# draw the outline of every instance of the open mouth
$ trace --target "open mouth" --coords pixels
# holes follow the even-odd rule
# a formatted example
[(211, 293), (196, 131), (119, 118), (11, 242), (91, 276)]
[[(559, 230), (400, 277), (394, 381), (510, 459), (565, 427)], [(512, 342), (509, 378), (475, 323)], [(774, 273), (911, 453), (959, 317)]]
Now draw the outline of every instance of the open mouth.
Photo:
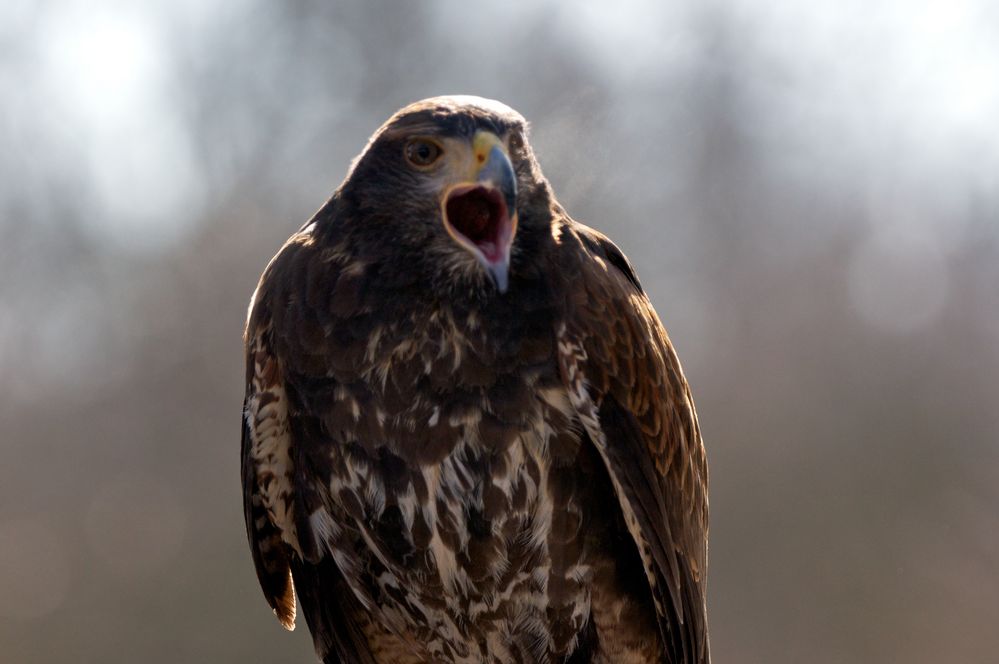
[(504, 259), (506, 250), (510, 240), (513, 226), (506, 203), (498, 189), (480, 185), (464, 185), (455, 188), (448, 193), (444, 204), (445, 221), (456, 240), (478, 250), (489, 263), (495, 263)]

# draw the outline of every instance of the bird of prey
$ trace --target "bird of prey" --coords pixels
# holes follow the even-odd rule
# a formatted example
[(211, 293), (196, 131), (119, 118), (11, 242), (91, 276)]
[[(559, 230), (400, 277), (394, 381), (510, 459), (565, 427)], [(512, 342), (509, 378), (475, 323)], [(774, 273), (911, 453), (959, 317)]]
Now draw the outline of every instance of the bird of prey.
[(280, 623), (291, 630), (298, 609), (305, 615), (320, 660), (327, 663), (708, 663), (705, 599), (707, 559), (707, 469), (694, 405), (674, 349), (628, 259), (606, 236), (571, 219), (557, 201), (527, 141), (524, 117), (498, 101), (458, 96), (427, 99), (402, 108), (375, 132), (332, 197), (279, 251), (266, 268), (251, 301), (245, 334), (246, 388), (242, 443), (242, 473), (246, 527), (259, 582)]

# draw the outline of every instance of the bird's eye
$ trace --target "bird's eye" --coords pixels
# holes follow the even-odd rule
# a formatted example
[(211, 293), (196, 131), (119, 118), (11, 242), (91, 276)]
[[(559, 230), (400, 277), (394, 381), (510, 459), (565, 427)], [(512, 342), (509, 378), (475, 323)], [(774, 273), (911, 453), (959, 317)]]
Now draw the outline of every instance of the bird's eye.
[(441, 147), (434, 141), (427, 139), (413, 139), (406, 144), (405, 151), (406, 159), (413, 165), (419, 168), (425, 168), (434, 164), (440, 157), (443, 151)]

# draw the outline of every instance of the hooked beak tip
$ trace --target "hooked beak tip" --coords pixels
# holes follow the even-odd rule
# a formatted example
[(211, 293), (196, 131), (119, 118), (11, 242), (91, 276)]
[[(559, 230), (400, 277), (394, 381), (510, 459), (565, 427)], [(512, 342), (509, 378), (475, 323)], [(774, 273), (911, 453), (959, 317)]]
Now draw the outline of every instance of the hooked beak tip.
[(505, 294), (509, 285), (509, 255), (503, 260), (486, 265), (486, 269), (493, 281), (497, 289), (501, 294)]

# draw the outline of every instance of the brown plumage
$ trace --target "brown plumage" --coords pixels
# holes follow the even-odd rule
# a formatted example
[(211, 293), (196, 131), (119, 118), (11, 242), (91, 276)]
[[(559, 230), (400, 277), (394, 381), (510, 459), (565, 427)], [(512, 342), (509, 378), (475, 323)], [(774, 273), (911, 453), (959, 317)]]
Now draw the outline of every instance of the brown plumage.
[(478, 98), (446, 97), (421, 101), (399, 111), (377, 131), (336, 193), (272, 260), (253, 295), (246, 332), (247, 383), (242, 452), (244, 504), (251, 551), (265, 596), (285, 628), (294, 626), (297, 598), (323, 662), (511, 662), (708, 663), (705, 598), (707, 519), (707, 465), (691, 396), (668, 337), (626, 258), (604, 235), (571, 220), (556, 201), (526, 141), (524, 118), (504, 105)]

